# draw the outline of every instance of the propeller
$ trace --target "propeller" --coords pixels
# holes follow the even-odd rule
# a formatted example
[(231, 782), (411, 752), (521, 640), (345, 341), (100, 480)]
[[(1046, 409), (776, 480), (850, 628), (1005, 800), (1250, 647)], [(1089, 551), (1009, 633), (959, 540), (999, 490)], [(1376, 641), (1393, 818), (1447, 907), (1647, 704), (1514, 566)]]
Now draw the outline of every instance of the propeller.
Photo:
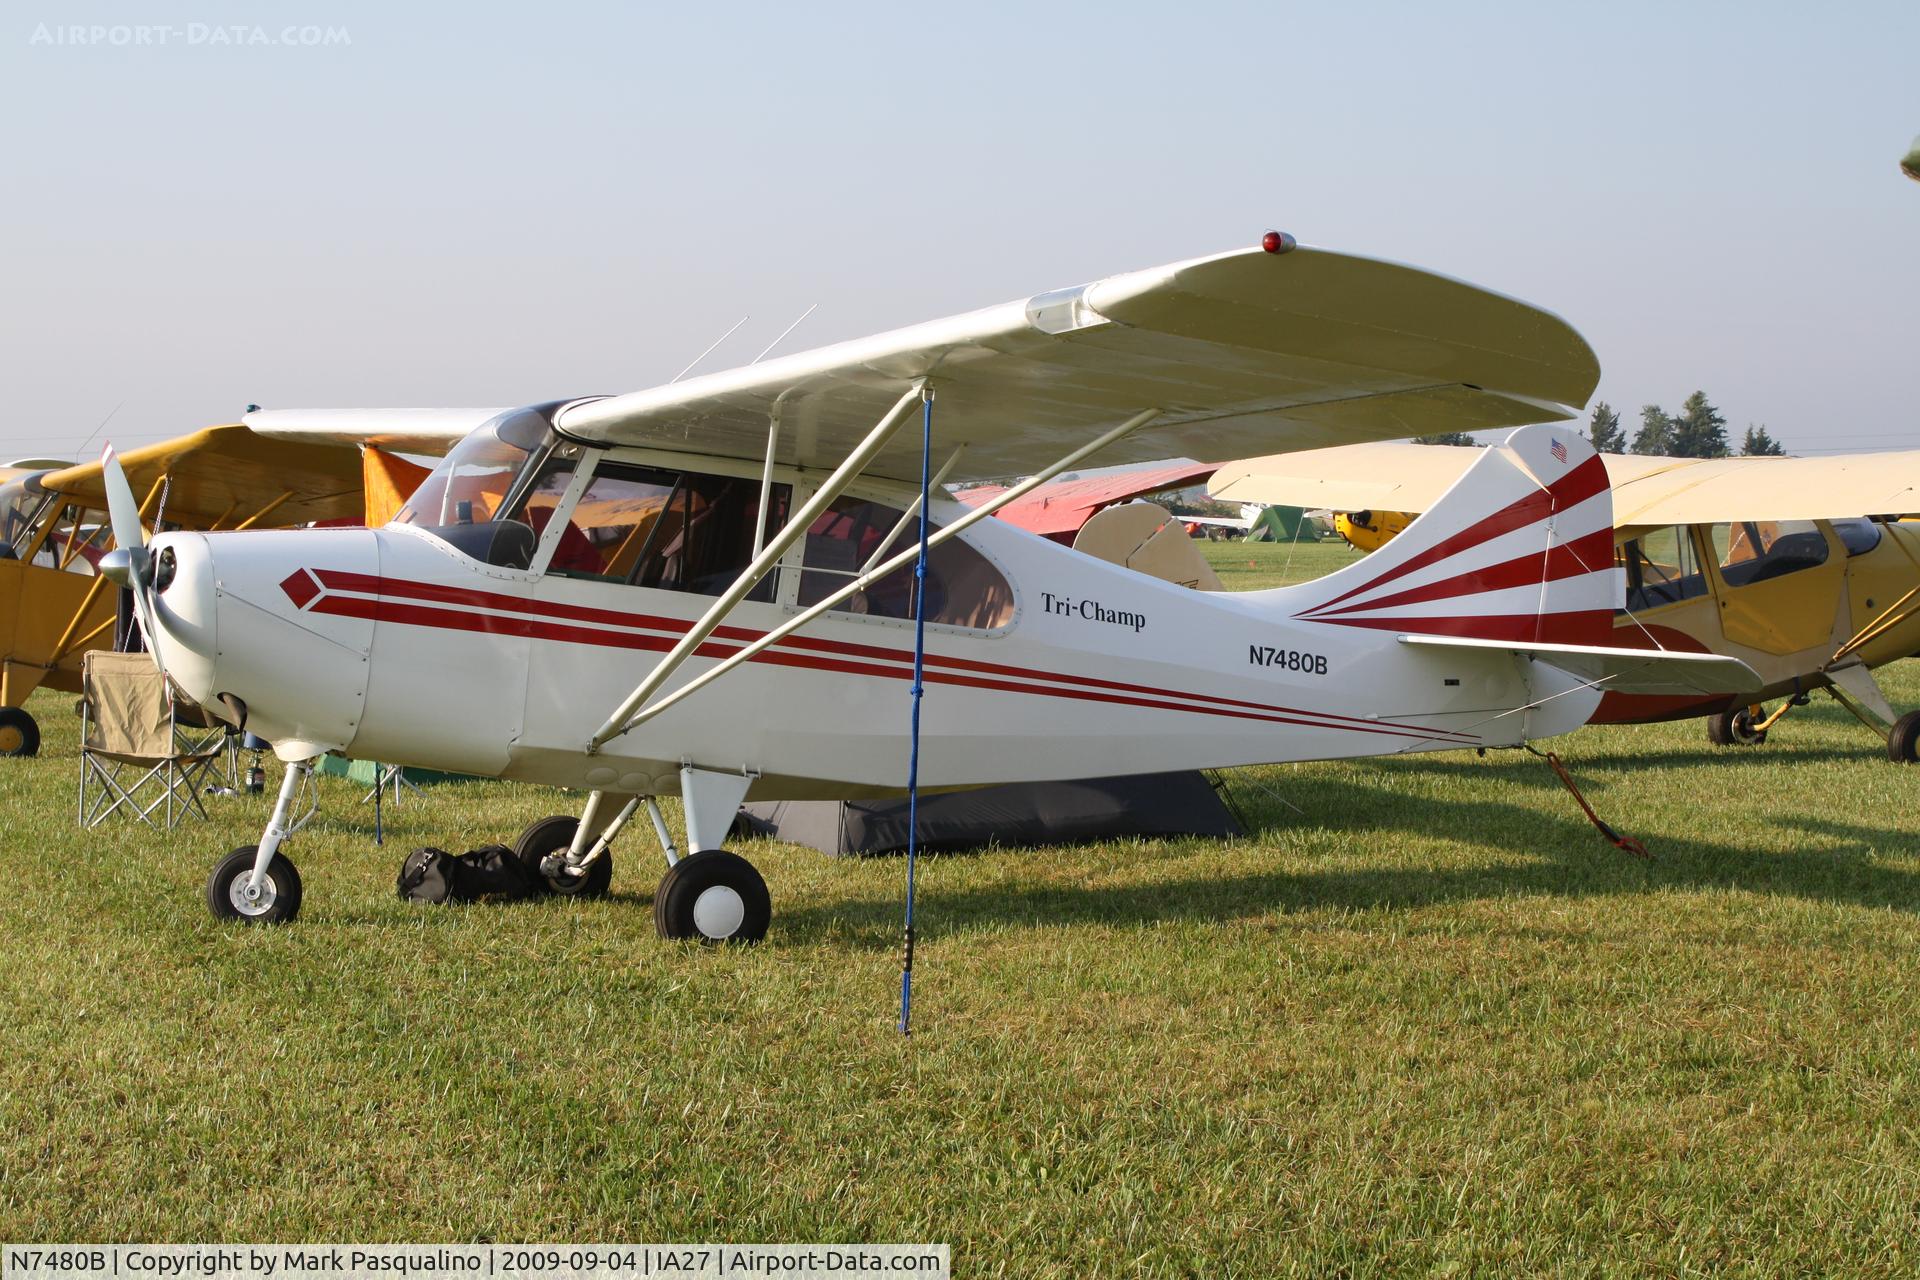
[(149, 652), (158, 668), (162, 666), (158, 652), (158, 634), (154, 622), (154, 579), (151, 556), (135, 496), (112, 445), (108, 443), (102, 453), (103, 482), (116, 550), (102, 557), (99, 567), (102, 574), (132, 592), (135, 609)]

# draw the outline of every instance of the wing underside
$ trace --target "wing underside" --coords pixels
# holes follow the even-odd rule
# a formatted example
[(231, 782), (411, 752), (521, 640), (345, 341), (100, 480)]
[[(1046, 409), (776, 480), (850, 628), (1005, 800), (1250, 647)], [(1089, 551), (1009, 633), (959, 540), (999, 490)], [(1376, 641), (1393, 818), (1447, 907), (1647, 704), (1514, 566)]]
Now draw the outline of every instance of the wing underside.
[[(1566, 418), (1592, 392), (1599, 368), (1585, 341), (1559, 318), (1510, 298), (1402, 265), (1303, 248), (1288, 253), (1234, 252), (1124, 275), (939, 321), (636, 393), (575, 404), (557, 418), (563, 432), (588, 441), (758, 461), (765, 454), (770, 421), (781, 423), (777, 460), (806, 468), (836, 465), (917, 379), (928, 379), (935, 392), (935, 449), (968, 446), (951, 480), (1026, 474), (1095, 434), (1149, 408), (1160, 412), (1151, 425), (1102, 454), (1102, 463), (1141, 462), (1180, 455), (1209, 460), (1442, 430), (1475, 430)], [(868, 471), (901, 479), (917, 475), (919, 443), (916, 431), (883, 449)]]
[[(1920, 509), (1920, 449), (1800, 458), (1771, 457), (1687, 458), (1603, 454), (1613, 492), (1617, 528), (1766, 520), (1834, 519), (1874, 514), (1907, 514)], [(1219, 468), (1208, 490), (1217, 499), (1330, 508), (1339, 511), (1384, 510), (1418, 513), (1427, 510), (1480, 452), (1475, 448), (1395, 442), (1362, 444), (1244, 459)]]

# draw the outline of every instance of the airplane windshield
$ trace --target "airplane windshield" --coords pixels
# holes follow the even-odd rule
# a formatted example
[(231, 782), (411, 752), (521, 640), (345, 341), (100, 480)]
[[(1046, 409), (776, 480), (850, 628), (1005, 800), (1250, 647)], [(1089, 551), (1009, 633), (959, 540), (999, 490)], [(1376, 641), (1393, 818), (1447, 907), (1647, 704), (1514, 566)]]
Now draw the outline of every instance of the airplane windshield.
[(546, 437), (547, 421), (535, 410), (516, 410), (500, 416), (469, 434), (443, 459), (393, 519), (393, 523), (428, 527), (481, 523), (494, 519), (517, 479)]
[(49, 501), (49, 494), (28, 492), (24, 481), (17, 480), (0, 486), (0, 549), (0, 556), (12, 552), (11, 558), (17, 558), (26, 551), (39, 509)]

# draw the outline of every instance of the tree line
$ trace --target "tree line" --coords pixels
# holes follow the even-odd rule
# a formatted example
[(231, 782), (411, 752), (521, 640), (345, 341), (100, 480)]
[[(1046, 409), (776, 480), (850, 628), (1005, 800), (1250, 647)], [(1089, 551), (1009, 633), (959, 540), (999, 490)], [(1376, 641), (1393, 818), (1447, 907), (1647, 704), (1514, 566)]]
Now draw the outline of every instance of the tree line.
[[(1618, 412), (1603, 400), (1594, 405), (1587, 436), (1597, 451), (1603, 453), (1708, 458), (1732, 456), (1725, 418), (1701, 390), (1697, 390), (1685, 399), (1679, 413), (1669, 413), (1657, 404), (1642, 405), (1640, 426), (1629, 443)], [(1785, 450), (1771, 437), (1764, 425), (1748, 426), (1738, 453), (1743, 456), (1783, 456)]]

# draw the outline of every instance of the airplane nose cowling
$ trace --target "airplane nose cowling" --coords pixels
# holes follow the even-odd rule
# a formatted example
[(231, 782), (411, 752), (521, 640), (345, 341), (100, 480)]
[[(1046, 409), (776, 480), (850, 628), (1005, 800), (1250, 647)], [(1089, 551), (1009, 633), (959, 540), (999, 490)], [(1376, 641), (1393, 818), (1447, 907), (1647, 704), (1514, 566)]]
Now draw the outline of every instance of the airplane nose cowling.
[(156, 563), (171, 556), (171, 572), (158, 596), (161, 662), (185, 694), (212, 708), (232, 698), (245, 705), (248, 729), (269, 740), (283, 759), (304, 758), (349, 746), (359, 729), (365, 702), (373, 619), (357, 614), (358, 604), (335, 589), (345, 582), (378, 577), (378, 546), (370, 530), (300, 530), (167, 535), (153, 544)]

